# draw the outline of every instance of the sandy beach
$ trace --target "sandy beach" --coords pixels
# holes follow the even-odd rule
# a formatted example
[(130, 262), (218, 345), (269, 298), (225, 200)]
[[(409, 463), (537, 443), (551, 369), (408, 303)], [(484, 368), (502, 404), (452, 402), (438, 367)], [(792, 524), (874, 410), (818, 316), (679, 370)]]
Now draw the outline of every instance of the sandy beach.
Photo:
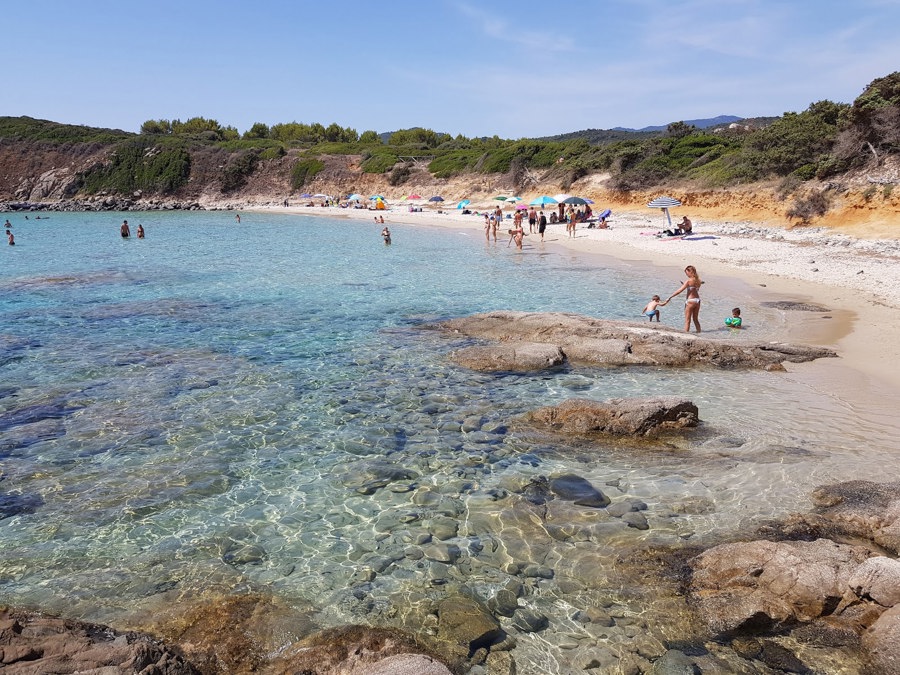
[[(547, 247), (562, 247), (588, 254), (611, 256), (620, 260), (671, 268), (674, 279), (680, 279), (684, 265), (695, 264), (709, 285), (707, 293), (739, 282), (755, 301), (796, 300), (826, 307), (832, 311), (825, 316), (796, 311), (785, 317), (785, 341), (833, 346), (842, 357), (836, 362), (789, 366), (795, 372), (807, 371), (821, 387), (840, 389), (852, 386), (859, 394), (896, 395), (900, 387), (900, 317), (900, 239), (863, 239), (819, 227), (780, 228), (760, 221), (711, 220), (693, 216), (693, 234), (685, 239), (656, 237), (656, 233), (669, 226), (659, 210), (648, 209), (644, 212), (632, 211), (613, 212), (609, 229), (590, 229), (579, 223), (575, 238), (568, 237), (563, 224), (549, 224), (543, 245), (537, 233), (524, 236), (524, 251)], [(384, 211), (331, 207), (274, 207), (270, 209), (299, 215), (341, 217), (372, 221), (382, 215), (387, 223), (455, 228), (483, 232), (483, 215), (465, 214), (454, 208), (425, 207), (420, 211), (410, 211), (408, 205), (395, 205)], [(512, 220), (502, 226), (498, 235), (501, 245), (507, 238), (506, 230), (512, 227)], [(718, 327), (719, 317), (703, 316), (707, 325)], [(517, 250), (510, 246), (510, 256)]]

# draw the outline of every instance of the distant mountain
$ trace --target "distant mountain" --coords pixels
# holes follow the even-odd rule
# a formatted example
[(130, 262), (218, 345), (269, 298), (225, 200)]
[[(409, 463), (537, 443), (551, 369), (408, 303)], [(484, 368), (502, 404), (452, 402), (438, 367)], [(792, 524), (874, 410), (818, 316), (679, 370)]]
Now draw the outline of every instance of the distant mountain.
[[(721, 115), (714, 118), (710, 118), (689, 120), (682, 120), (685, 124), (702, 129), (724, 124), (728, 124), (742, 120), (745, 118), (731, 115)], [(618, 127), (613, 128), (612, 131), (642, 132), (665, 131), (669, 125), (648, 126), (638, 129)]]

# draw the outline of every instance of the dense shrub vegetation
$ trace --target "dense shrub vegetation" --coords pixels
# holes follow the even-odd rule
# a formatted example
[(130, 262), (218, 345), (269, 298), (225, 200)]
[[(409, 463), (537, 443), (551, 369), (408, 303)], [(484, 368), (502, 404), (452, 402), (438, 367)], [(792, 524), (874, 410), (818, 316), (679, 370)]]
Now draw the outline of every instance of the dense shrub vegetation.
[(139, 190), (147, 192), (169, 193), (173, 192), (186, 183), (190, 175), (191, 159), (190, 154), (182, 145), (171, 145), (153, 144), (144, 136), (119, 143), (107, 164), (94, 167), (82, 176), (82, 189), (90, 195), (102, 191), (108, 191), (126, 194)]
[(306, 158), (302, 159), (298, 159), (294, 164), (291, 170), (291, 187), (295, 190), (299, 190), (317, 174), (324, 168), (324, 163), (318, 159), (312, 158)]
[(250, 150), (237, 153), (234, 153), (222, 171), (222, 191), (226, 193), (234, 191), (243, 187), (256, 168), (259, 160), (259, 153), (255, 150)]
[(725, 186), (765, 179), (791, 177), (791, 184), (826, 177), (900, 151), (900, 71), (872, 81), (851, 105), (820, 100), (803, 111), (700, 130), (683, 122), (671, 123), (665, 130), (646, 132), (587, 130), (546, 139), (503, 140), (496, 136), (470, 139), (416, 127), (382, 134), (317, 123), (254, 124), (242, 136), (236, 129), (202, 117), (181, 120), (149, 120), (142, 125), (140, 136), (120, 131), (59, 124), (28, 118), (0, 118), (0, 143), (7, 139), (55, 144), (112, 144), (111, 161), (82, 176), (84, 190), (126, 192), (138, 189), (168, 193), (176, 190), (189, 178), (191, 150), (212, 146), (231, 154), (221, 171), (223, 191), (238, 190), (263, 162), (277, 161), (286, 156), (296, 157), (291, 170), (291, 185), (298, 190), (324, 169), (324, 156), (351, 155), (365, 173), (384, 174), (392, 185), (401, 185), (410, 177), (413, 166), (426, 163), (433, 176), (445, 178), (467, 173), (507, 174), (519, 189), (541, 180), (553, 180), (566, 189), (573, 181), (594, 171), (609, 172), (614, 189), (633, 190), (689, 180), (701, 186)]
[(39, 141), (56, 144), (69, 143), (113, 143), (134, 136), (124, 131), (63, 124), (26, 117), (0, 117), (0, 138), (20, 140)]

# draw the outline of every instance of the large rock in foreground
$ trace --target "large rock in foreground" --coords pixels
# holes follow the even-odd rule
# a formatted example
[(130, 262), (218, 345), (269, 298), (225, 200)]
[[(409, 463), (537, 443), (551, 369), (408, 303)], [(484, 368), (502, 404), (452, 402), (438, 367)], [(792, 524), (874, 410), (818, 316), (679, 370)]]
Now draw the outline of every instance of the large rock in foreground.
[(198, 671), (178, 652), (147, 635), (139, 633), (120, 633), (103, 626), (19, 611), (4, 609), (0, 612), (0, 669), (9, 675), (65, 675), (79, 673), (127, 674), (140, 673), (167, 675), (200, 675)]
[(465, 348), (453, 353), (451, 359), (465, 367), (481, 371), (512, 370), (531, 370), (559, 365), (554, 355), (558, 351), (567, 361), (589, 365), (622, 366), (674, 366), (707, 365), (722, 368), (747, 368), (780, 369), (783, 361), (802, 362), (837, 355), (834, 351), (825, 348), (797, 345), (727, 341), (682, 332), (672, 328), (642, 323), (604, 320), (568, 313), (535, 313), (508, 311), (497, 311), (449, 320), (436, 324), (437, 328), (459, 334), (494, 341), (499, 344)]
[(782, 629), (809, 622), (832, 612), (851, 587), (850, 580), (856, 569), (874, 553), (865, 547), (841, 544), (824, 539), (811, 542), (780, 542), (760, 541), (720, 545), (706, 551), (692, 562), (691, 595), (708, 627), (716, 634), (728, 634), (736, 631), (765, 632)]
[(532, 423), (566, 433), (598, 433), (621, 436), (651, 436), (663, 433), (679, 431), (697, 426), (699, 422), (697, 406), (687, 400), (676, 397), (659, 397), (655, 398), (614, 399), (602, 402), (585, 399), (570, 399), (556, 406), (543, 407), (526, 414), (525, 418)]

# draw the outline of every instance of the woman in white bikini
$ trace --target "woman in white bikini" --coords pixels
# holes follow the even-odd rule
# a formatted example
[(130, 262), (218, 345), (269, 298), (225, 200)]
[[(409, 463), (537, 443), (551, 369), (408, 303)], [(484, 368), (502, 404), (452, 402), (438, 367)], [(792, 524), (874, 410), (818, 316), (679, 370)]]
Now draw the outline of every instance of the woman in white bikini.
[(690, 332), (690, 326), (693, 321), (697, 333), (701, 332), (701, 327), (699, 321), (700, 302), (699, 289), (703, 282), (699, 277), (697, 270), (694, 266), (688, 265), (684, 271), (688, 278), (683, 283), (680, 288), (669, 297), (663, 305), (667, 304), (670, 300), (684, 291), (687, 291), (685, 305), (685, 332)]

